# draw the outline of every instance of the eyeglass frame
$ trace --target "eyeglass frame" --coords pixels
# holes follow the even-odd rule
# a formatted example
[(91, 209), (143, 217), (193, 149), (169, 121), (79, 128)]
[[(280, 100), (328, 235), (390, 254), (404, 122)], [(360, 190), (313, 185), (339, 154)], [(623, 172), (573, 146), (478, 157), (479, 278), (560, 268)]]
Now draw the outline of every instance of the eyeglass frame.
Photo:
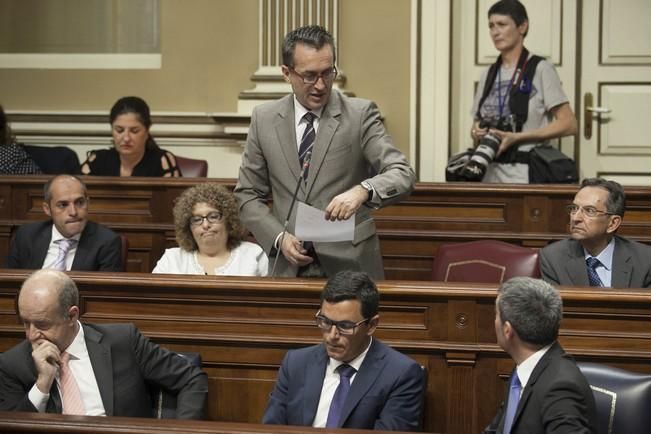
[[(224, 217), (223, 213), (219, 211), (210, 211), (206, 216), (194, 215), (190, 216), (189, 223), (190, 227), (197, 227), (203, 225), (204, 221), (208, 221), (209, 224), (214, 224), (219, 223), (223, 221)], [(219, 217), (215, 221), (211, 221), (211, 216), (218, 213)], [(200, 218), (201, 220), (197, 220), (193, 221), (196, 217), (196, 219)]]
[[(347, 320), (339, 321), (334, 321), (324, 315), (322, 315), (320, 309), (315, 315), (315, 323), (319, 329), (325, 331), (330, 331), (334, 325), (336, 329), (340, 334), (349, 336), (355, 334), (355, 329), (365, 323), (367, 323), (373, 318), (366, 318), (356, 323), (352, 321)], [(331, 324), (328, 328), (323, 328), (319, 326), (318, 321), (322, 319)], [(341, 329), (340, 326), (341, 323), (351, 324), (353, 325), (351, 329)]]
[(595, 218), (599, 216), (608, 215), (616, 215), (618, 214), (606, 211), (602, 211), (590, 206), (586, 207), (581, 206), (574, 204), (568, 204), (565, 208), (569, 215), (574, 215), (580, 211), (582, 212), (585, 217), (591, 218)]
[[(338, 70), (334, 64), (330, 69), (332, 70), (327, 74), (332, 74), (332, 78), (328, 78), (324, 72), (319, 73), (315, 75), (314, 81), (307, 81), (305, 74), (302, 74), (295, 70), (294, 66), (287, 66), (290, 72), (292, 72), (296, 75), (302, 79), (303, 83), (309, 85), (313, 85), (317, 83), (319, 79), (323, 79), (324, 83), (329, 83), (334, 81), (338, 74)], [(312, 72), (308, 74), (313, 74)]]

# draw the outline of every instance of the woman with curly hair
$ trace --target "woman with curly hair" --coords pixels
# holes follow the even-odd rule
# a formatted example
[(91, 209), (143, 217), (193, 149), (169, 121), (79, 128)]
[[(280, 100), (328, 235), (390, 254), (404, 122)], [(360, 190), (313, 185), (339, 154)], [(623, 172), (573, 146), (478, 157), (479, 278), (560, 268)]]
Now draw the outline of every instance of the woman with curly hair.
[(152, 273), (223, 275), (256, 276), (267, 276), (268, 259), (260, 246), (254, 243), (242, 241), (243, 229), (239, 219), (238, 204), (234, 196), (224, 187), (215, 183), (205, 183), (187, 189), (178, 198), (173, 209), (176, 237), (179, 247), (167, 249), (155, 267)]

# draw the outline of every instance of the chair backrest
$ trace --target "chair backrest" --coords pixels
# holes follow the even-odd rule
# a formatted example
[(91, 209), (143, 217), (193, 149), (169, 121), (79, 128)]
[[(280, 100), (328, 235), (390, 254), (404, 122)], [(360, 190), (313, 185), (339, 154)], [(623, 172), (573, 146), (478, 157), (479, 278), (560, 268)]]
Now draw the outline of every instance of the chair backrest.
[(579, 362), (578, 366), (592, 388), (596, 403), (598, 420), (597, 424), (598, 434), (633, 433), (649, 432), (651, 428), (651, 375), (639, 374), (601, 364)]
[(25, 149), (38, 165), (44, 174), (50, 174), (54, 175), (65, 174), (71, 174), (76, 175), (81, 173), (79, 160), (77, 154), (70, 148), (63, 146), (57, 146), (53, 147), (49, 146), (24, 145)]
[(533, 249), (495, 240), (483, 240), (470, 242), (442, 244), (439, 248), (433, 263), (432, 280), (437, 281), (491, 283), (501, 283), (509, 278), (517, 276), (534, 277), (540, 277), (538, 261), (538, 252)]
[(122, 271), (127, 271), (128, 259), (128, 252), (129, 244), (127, 236), (123, 234), (120, 234), (121, 242), (121, 251), (122, 267)]
[(206, 160), (195, 159), (183, 157), (175, 155), (177, 165), (180, 170), (183, 177), (192, 178), (202, 177), (206, 177), (208, 172), (208, 164)]
[[(176, 419), (177, 399), (175, 394), (167, 390), (160, 388), (152, 388), (152, 395), (154, 402), (154, 417), (161, 419)], [(177, 352), (176, 355), (185, 359), (191, 364), (201, 368), (201, 357), (199, 353), (187, 352)]]

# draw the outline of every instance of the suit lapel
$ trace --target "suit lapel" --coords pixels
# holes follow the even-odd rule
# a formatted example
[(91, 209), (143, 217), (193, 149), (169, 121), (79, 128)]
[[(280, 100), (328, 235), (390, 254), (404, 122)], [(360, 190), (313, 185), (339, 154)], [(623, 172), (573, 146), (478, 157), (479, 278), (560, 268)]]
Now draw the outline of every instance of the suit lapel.
[(631, 255), (623, 249), (621, 241), (615, 236), (615, 242), (612, 265), (611, 278), (611, 287), (618, 288), (625, 288), (630, 287), (632, 272)]
[(338, 427), (342, 427), (352, 412), (356, 407), (361, 399), (366, 395), (370, 387), (371, 388), (382, 371), (385, 363), (384, 359), (385, 355), (378, 341), (374, 339), (368, 352), (352, 384), (344, 405), (344, 410), (341, 416)]
[(519, 418), (522, 414), (529, 398), (531, 397), (537, 381), (540, 376), (550, 363), (552, 356), (562, 352), (561, 348), (556, 341), (539, 361), (536, 365), (528, 381), (523, 390), (513, 422), (511, 431), (515, 431)]
[(311, 426), (315, 418), (323, 384), (328, 357), (323, 344), (321, 344), (313, 355), (313, 359), (305, 369), (305, 380), (304, 378), (305, 389), (303, 418), (303, 426)]
[(71, 266), (71, 270), (83, 270), (91, 267), (84, 267), (85, 262), (90, 258), (89, 252), (91, 246), (89, 245), (93, 237), (95, 229), (91, 221), (87, 221), (86, 225), (80, 237), (76, 252)]
[(292, 175), (294, 180), (292, 184), (299, 178), (301, 168), (298, 157), (298, 149), (296, 139), (296, 132), (294, 116), (294, 105), (293, 94), (285, 98), (282, 104), (278, 111), (278, 115), (275, 121), (274, 126), (281, 151), (286, 161), (286, 165), (289, 169)]
[(585, 260), (585, 255), (582, 247), (580, 243), (574, 240), (571, 240), (568, 249), (568, 258), (565, 267), (573, 285), (582, 286), (589, 286), (589, 282), (587, 274), (587, 270)]
[(306, 198), (309, 197), (311, 190), (326, 156), (334, 135), (339, 125), (339, 118), (341, 114), (341, 97), (336, 90), (332, 90), (329, 100), (322, 113), (314, 146), (310, 169), (306, 182), (307, 186)]
[(102, 399), (105, 411), (107, 416), (114, 416), (114, 400), (112, 363), (110, 347), (101, 342), (103, 335), (94, 329), (84, 325), (84, 335), (89, 356)]
[(47, 255), (50, 243), (52, 239), (52, 227), (53, 223), (51, 221), (50, 224), (46, 225), (44, 231), (43, 236), (37, 236), (35, 240), (27, 240), (34, 243), (34, 249), (32, 250), (34, 254), (31, 260), (30, 268), (38, 269), (42, 268), (44, 262)]

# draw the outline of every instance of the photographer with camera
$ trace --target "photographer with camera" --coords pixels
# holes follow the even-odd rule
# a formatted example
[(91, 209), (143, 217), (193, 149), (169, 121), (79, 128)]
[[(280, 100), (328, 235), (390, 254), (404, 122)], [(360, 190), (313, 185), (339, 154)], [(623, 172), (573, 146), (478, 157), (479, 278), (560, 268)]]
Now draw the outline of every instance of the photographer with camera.
[(482, 74), (473, 105), (474, 123), (470, 134), (478, 146), (459, 174), (464, 180), (503, 183), (529, 183), (529, 154), (531, 150), (548, 142), (552, 139), (575, 134), (577, 130), (576, 119), (561, 85), (560, 79), (552, 64), (540, 57), (530, 54), (523, 43), (528, 31), (529, 23), (525, 7), (518, 0), (501, 0), (491, 6), (488, 12), (490, 35), (496, 48), (500, 53), (497, 61)]

